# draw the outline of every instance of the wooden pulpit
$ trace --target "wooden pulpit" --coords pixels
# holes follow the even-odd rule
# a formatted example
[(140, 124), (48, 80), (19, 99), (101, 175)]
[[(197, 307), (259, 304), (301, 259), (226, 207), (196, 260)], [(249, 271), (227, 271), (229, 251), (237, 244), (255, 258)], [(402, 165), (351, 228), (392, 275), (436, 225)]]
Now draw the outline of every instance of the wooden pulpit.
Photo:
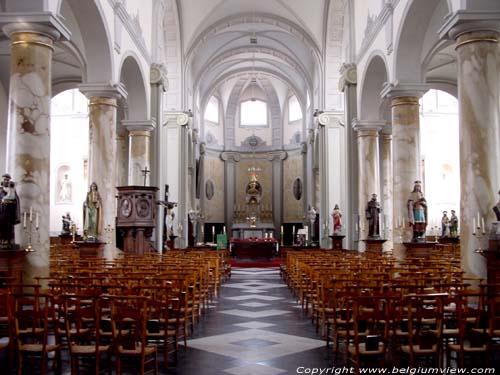
[(124, 186), (117, 187), (118, 193), (117, 220), (117, 229), (124, 231), (123, 251), (127, 253), (142, 254), (149, 252), (151, 250), (150, 239), (152, 235), (153, 229), (156, 225), (156, 197), (157, 187), (141, 186)]

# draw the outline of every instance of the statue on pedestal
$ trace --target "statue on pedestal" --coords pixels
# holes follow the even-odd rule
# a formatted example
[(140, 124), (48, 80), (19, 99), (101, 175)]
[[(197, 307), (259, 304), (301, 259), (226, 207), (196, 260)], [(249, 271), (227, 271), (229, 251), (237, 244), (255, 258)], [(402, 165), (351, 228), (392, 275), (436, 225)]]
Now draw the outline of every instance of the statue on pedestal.
[(422, 192), (421, 181), (415, 181), (413, 190), (411, 193), (407, 203), (408, 213), (408, 219), (409, 223), (413, 230), (413, 235), (412, 242), (425, 242), (425, 235), (427, 223), (427, 205), (426, 200)]
[(380, 220), (379, 216), (381, 211), (380, 204), (377, 200), (377, 194), (372, 194), (372, 198), (367, 204), (365, 212), (366, 218), (368, 220), (369, 228), (368, 238), (380, 238)]
[(338, 204), (336, 204), (332, 212), (333, 226), (333, 234), (335, 235), (340, 233), (342, 229), (342, 214), (339, 208)]
[(442, 238), (446, 237), (450, 237), (450, 219), (447, 215), (447, 211), (443, 211), (443, 216), (441, 222), (441, 236)]
[(11, 180), (11, 176), (8, 174), (3, 174), (0, 192), (0, 248), (9, 249), (13, 248), (15, 244), (15, 238), (14, 225), (21, 223), (20, 205), (18, 196), (15, 189), (15, 183)]
[(83, 217), (84, 219), (83, 227), (86, 238), (86, 240), (91, 241), (97, 241), (98, 237), (101, 219), (102, 201), (98, 189), (97, 185), (94, 181), (90, 186), (90, 188), (85, 201), (83, 209), (84, 213)]
[(456, 214), (455, 210), (451, 210), (450, 225), (450, 236), (454, 238), (458, 237), (458, 226), (459, 220)]

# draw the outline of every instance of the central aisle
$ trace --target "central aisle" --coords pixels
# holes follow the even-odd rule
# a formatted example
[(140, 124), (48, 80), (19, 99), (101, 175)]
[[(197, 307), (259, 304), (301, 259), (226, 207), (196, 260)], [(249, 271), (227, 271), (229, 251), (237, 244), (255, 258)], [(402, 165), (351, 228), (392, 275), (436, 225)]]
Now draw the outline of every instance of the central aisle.
[(179, 362), (175, 368), (170, 368), (168, 374), (180, 374), (219, 375), (221, 374), (254, 375), (297, 374), (297, 367), (331, 367), (332, 361), (331, 348), (327, 349), (326, 344), (316, 333), (309, 317), (305, 317), (286, 285), (281, 280), (278, 268), (233, 268), (231, 279), (222, 285), (219, 297), (210, 310), (203, 318), (196, 331), (195, 337), (189, 339), (186, 352), (182, 348)]

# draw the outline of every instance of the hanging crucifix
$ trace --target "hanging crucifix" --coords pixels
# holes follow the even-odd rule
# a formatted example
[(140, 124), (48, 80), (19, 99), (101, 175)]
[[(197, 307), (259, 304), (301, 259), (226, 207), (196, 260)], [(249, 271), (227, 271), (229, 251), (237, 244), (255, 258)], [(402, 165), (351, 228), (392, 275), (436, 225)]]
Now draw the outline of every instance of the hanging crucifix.
[(145, 168), (142, 170), (141, 171), (144, 177), (144, 186), (146, 186), (147, 174), (151, 172), (146, 165)]

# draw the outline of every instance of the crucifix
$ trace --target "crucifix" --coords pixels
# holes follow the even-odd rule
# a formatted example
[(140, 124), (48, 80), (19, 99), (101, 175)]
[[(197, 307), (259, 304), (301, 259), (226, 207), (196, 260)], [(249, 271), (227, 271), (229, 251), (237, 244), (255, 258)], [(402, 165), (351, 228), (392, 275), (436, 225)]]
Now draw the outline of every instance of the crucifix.
[(146, 186), (146, 184), (147, 174), (151, 172), (146, 165), (145, 168), (142, 170), (141, 171), (144, 177), (144, 186)]

